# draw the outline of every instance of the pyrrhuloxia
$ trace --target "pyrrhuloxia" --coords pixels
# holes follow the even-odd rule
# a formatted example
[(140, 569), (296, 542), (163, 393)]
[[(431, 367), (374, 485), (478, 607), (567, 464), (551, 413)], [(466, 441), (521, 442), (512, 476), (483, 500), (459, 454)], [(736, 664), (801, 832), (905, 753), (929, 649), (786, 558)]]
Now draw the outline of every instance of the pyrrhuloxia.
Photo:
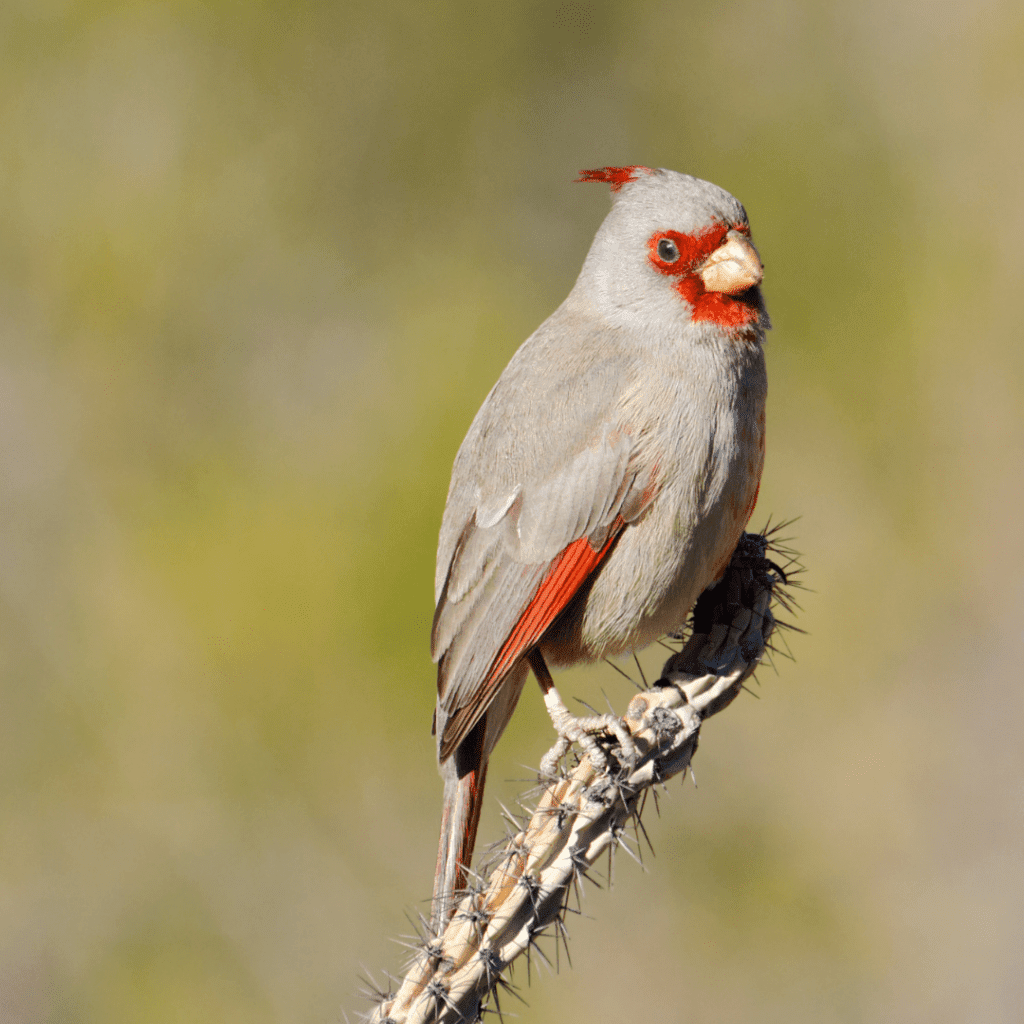
[[(434, 925), (447, 922), (473, 851), (488, 758), (512, 715), (531, 665), (552, 709), (561, 705), (544, 664), (567, 665), (634, 651), (683, 624), (698, 595), (721, 576), (755, 505), (764, 457), (766, 376), (762, 345), (769, 322), (759, 286), (763, 270), (742, 204), (710, 182), (668, 170), (636, 166), (583, 171), (579, 180), (609, 182), (614, 200), (567, 299), (517, 351), (480, 408), (455, 459), (438, 545), (431, 655), (438, 664), (435, 734), (445, 797), (434, 891)], [(551, 715), (564, 732), (564, 715)]]

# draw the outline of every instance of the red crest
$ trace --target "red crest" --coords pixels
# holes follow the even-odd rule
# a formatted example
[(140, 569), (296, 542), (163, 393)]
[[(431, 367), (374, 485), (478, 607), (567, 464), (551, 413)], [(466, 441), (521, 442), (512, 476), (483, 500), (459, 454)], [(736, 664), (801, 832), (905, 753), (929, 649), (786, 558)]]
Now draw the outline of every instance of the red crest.
[(622, 167), (607, 167), (580, 171), (580, 177), (575, 181), (580, 182), (587, 182), (596, 181), (609, 183), (612, 192), (618, 192), (624, 184), (635, 179), (639, 171), (648, 174), (654, 174), (653, 169), (642, 165), (634, 165)]

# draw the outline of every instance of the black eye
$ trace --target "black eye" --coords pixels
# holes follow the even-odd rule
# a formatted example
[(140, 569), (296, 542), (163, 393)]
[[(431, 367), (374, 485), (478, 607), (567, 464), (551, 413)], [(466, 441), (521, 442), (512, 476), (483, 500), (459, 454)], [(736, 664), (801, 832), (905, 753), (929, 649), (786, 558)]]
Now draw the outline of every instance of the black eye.
[(679, 258), (679, 251), (675, 243), (670, 238), (662, 238), (658, 243), (657, 250), (659, 258), (664, 262), (669, 263), (675, 263)]

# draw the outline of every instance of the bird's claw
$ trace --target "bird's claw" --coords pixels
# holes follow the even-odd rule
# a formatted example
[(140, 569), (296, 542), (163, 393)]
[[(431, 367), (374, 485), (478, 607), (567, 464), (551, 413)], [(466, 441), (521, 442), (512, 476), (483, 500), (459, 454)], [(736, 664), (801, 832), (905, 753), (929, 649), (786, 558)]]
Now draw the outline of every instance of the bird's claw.
[(608, 756), (594, 737), (601, 734), (613, 734), (621, 747), (621, 759), (628, 764), (634, 763), (638, 754), (625, 720), (612, 714), (606, 714), (583, 717), (574, 716), (569, 712), (557, 691), (553, 686), (544, 695), (545, 703), (559, 739), (541, 760), (540, 769), (543, 777), (556, 775), (559, 760), (564, 757), (573, 742), (578, 743), (595, 767), (602, 772), (608, 768)]

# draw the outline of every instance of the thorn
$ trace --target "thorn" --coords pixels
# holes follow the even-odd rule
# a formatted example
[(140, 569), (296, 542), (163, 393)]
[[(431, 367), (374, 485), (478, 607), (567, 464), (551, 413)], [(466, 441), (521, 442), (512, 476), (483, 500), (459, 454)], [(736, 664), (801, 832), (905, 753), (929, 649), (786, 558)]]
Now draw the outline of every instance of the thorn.
[(792, 652), (784, 633), (779, 633), (779, 640), (786, 646), (784, 651), (777, 647), (773, 647), (773, 650), (781, 656), (795, 662), (795, 658)]
[(405, 965), (407, 970), (411, 968), (417, 961), (424, 957), (430, 959), (428, 948), (424, 943), (406, 941), (401, 938), (391, 938), (390, 941), (410, 951), (411, 955), (406, 958)]
[(419, 920), (414, 920), (407, 910), (405, 916), (406, 920), (413, 931), (414, 936), (404, 936), (401, 938), (414, 939), (421, 946), (428, 942), (428, 936), (432, 937), (432, 933), (426, 920), (421, 912), (417, 911)]
[(465, 870), (467, 878), (467, 883), (461, 891), (462, 898), (459, 902), (470, 896), (479, 899), (486, 891), (488, 884), (488, 879), (481, 873), (468, 867)]
[[(576, 855), (571, 852), (572, 862), (571, 887), (576, 897), (577, 903), (577, 913), (582, 913), (582, 899), (585, 894), (582, 884), (581, 877), (585, 874), (579, 870), (576, 861)], [(566, 901), (565, 909), (570, 909)], [(569, 900), (567, 895), (566, 900)]]
[(591, 866), (587, 861), (583, 851), (579, 846), (575, 846), (569, 850), (573, 873), (573, 881), (579, 885), (579, 891), (577, 895), (577, 905), (582, 910), (582, 903), (578, 896), (583, 890), (582, 881), (585, 880), (591, 883), (599, 889), (604, 888), (588, 873)]
[(522, 784), (527, 784), (528, 786), (526, 793), (539, 792), (541, 787), (537, 783), (537, 771), (536, 766), (531, 766), (521, 763), (516, 766), (522, 768), (528, 773), (526, 777), (518, 778), (511, 778), (506, 781)]
[(576, 814), (577, 808), (571, 804), (562, 801), (555, 807), (550, 809), (550, 813), (557, 815), (557, 826), (560, 831), (564, 829), (568, 820)]
[(498, 800), (497, 802), (499, 807), (506, 822), (521, 829), (521, 823), (516, 815), (508, 809), (502, 801)]
[(519, 993), (516, 986), (514, 986), (506, 977), (499, 977), (497, 980), (497, 984), (505, 991), (517, 998), (525, 1006), (529, 1005), (523, 997)]
[(462, 1016), (456, 1008), (443, 984), (438, 979), (434, 979), (423, 990), (425, 995), (434, 1000), (435, 1012), (435, 1017), (440, 1017), (440, 1004), (444, 1004), (448, 1008), (457, 1013), (460, 1017)]
[[(379, 1007), (395, 996), (390, 985), (386, 990), (381, 988), (374, 979), (372, 973), (365, 965), (360, 965), (361, 974), (358, 976), (364, 987), (359, 990), (359, 995)], [(389, 981), (391, 980), (384, 971)]]
[[(502, 977), (502, 973), (509, 965), (504, 963), (496, 951), (490, 948), (480, 950), (478, 955), (483, 963), (489, 991), (488, 995), (493, 999), (496, 1011), (500, 1020), (504, 1020), (498, 992), (499, 988), (504, 991), (514, 996), (527, 1006), (526, 1002), (511, 983), (506, 978)], [(481, 1007), (481, 1012), (491, 1012), (485, 1007)]]
[(514, 996), (526, 1005), (525, 1000), (521, 997), (516, 989), (502, 974), (510, 965), (504, 963), (500, 956), (492, 949), (482, 949), (478, 955), (484, 963), (484, 967), (490, 987), (495, 988), (499, 986), (505, 991)]
[(646, 869), (639, 857), (628, 847), (628, 837), (626, 836), (624, 828), (620, 828), (616, 836), (616, 842), (642, 869), (646, 871)]
[(640, 662), (635, 650), (633, 652), (633, 658), (640, 674), (643, 685), (644, 690), (650, 689)]
[(793, 623), (777, 619), (776, 620), (776, 627), (782, 630), (798, 633), (802, 635), (807, 635), (807, 631), (797, 626)]
[(643, 692), (644, 687), (637, 683), (630, 675), (608, 658), (602, 659), (611, 667), (636, 687), (638, 691)]
[(643, 801), (639, 809), (638, 813), (642, 814), (646, 805), (647, 795), (649, 791), (654, 801), (656, 811), (656, 815), (660, 818), (660, 803), (657, 789), (652, 788), (644, 793)]
[(482, 937), (493, 915), (478, 904), (470, 909), (465, 911), (457, 911), (455, 916), (459, 919), (470, 923), (474, 927), (478, 942)]
[[(504, 1017), (500, 1005), (500, 1001), (496, 989), (492, 988), (488, 994), (489, 998), (494, 1001), (495, 1011), (501, 1024), (504, 1024)], [(478, 1020), (482, 1021), (483, 1012), (493, 1012), (482, 1002), (479, 1009)]]
[(525, 957), (527, 978), (527, 986), (529, 987), (532, 983), (531, 977), (532, 955), (534, 948), (534, 944), (532, 936), (528, 932), (528, 940), (523, 953)]
[(535, 928), (531, 927), (528, 933), (528, 949), (534, 950), (553, 974), (555, 969), (550, 960), (541, 948), (539, 944), (538, 939), (542, 937), (549, 937), (544, 935), (544, 927), (539, 927)]
[(538, 901), (541, 891), (541, 885), (540, 880), (532, 875), (523, 873), (516, 884), (521, 886), (527, 890), (527, 895), (530, 901), (532, 912), (536, 918), (539, 905)]
[[(554, 922), (557, 930), (555, 935), (556, 941), (556, 970), (560, 969), (558, 962), (558, 938), (561, 937), (562, 943), (564, 945), (566, 958), (570, 968), (572, 964), (568, 946), (568, 933), (565, 926), (564, 917), (561, 915), (556, 915)], [(566, 904), (563, 904), (563, 912), (569, 909)]]
[[(645, 840), (652, 856), (657, 856), (646, 829), (640, 817), (634, 815), (635, 828), (642, 832)], [(638, 846), (638, 853), (639, 851), (639, 835), (637, 836)]]

